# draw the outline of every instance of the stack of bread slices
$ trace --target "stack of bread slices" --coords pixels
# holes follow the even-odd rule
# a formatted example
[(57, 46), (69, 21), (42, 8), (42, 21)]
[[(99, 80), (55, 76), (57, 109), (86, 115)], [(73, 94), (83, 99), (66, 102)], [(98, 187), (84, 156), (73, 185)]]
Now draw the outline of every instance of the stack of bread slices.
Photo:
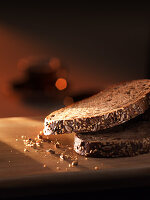
[(75, 133), (74, 144), (74, 149), (78, 154), (87, 156), (100, 157), (115, 157), (132, 156), (144, 153), (148, 153), (150, 150), (150, 116), (149, 112), (150, 102), (150, 80), (145, 79), (141, 80), (135, 80), (114, 85), (104, 90), (93, 96), (53, 112), (45, 118), (44, 126), (43, 135), (52, 135), (68, 133), (68, 134), (73, 132)]

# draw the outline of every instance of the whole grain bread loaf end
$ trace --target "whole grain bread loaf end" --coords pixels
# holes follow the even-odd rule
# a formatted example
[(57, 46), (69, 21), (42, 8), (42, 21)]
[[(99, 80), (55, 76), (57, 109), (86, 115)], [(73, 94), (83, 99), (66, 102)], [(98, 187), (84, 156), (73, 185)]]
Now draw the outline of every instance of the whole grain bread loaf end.
[(141, 80), (135, 80), (114, 85), (104, 90), (93, 96), (53, 112), (45, 118), (43, 133), (46, 135), (57, 134), (69, 133), (74, 132), (78, 133), (85, 132), (94, 132), (105, 129), (110, 128), (123, 123), (139, 115), (144, 113), (149, 107), (150, 103), (150, 80), (146, 79)]

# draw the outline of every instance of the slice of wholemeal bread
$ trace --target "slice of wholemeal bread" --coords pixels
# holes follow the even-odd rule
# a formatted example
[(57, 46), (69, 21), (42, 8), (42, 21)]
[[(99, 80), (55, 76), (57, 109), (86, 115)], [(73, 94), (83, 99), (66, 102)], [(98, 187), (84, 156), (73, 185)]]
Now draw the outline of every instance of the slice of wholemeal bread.
[(43, 132), (45, 135), (58, 134), (69, 133), (74, 132), (78, 133), (85, 132), (93, 132), (109, 128), (123, 123), (139, 115), (144, 113), (148, 108), (150, 103), (150, 80), (145, 79), (143, 80), (136, 80), (128, 82), (121, 83), (108, 88), (105, 90), (93, 96), (63, 108), (52, 113), (45, 118), (44, 128)]
[(121, 125), (95, 133), (87, 133), (89, 134), (81, 133), (77, 133), (75, 134), (74, 143), (74, 149), (78, 154), (86, 156), (97, 157), (117, 157), (134, 156), (136, 155), (150, 152), (150, 116), (149, 114), (149, 119), (145, 119), (142, 115), (142, 117), (137, 117)]

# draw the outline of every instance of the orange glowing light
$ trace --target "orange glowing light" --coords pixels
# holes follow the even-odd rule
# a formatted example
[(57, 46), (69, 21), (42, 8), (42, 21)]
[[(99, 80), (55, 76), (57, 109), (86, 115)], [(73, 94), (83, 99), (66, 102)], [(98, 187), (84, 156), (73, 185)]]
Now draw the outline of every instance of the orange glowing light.
[(67, 85), (67, 83), (66, 79), (62, 78), (58, 78), (55, 84), (55, 85), (58, 90), (62, 90), (66, 89)]

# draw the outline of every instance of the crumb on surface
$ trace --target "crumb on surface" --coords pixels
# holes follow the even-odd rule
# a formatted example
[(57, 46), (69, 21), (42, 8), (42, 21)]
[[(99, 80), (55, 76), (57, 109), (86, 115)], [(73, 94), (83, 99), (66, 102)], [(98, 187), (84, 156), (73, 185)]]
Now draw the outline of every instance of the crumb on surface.
[(29, 152), (29, 150), (25, 148), (24, 147), (24, 152)]
[(53, 149), (49, 149), (45, 151), (52, 154), (55, 154), (55, 151)]
[(97, 165), (96, 167), (95, 165), (94, 170), (99, 170), (100, 169)]
[(64, 154), (62, 152), (60, 155), (60, 159), (63, 160), (64, 160)]
[(57, 141), (55, 145), (56, 148), (60, 148), (60, 143)]
[(72, 160), (72, 166), (77, 166), (78, 164), (78, 160), (74, 160), (73, 162)]
[(56, 167), (56, 170), (60, 170), (60, 167)]

